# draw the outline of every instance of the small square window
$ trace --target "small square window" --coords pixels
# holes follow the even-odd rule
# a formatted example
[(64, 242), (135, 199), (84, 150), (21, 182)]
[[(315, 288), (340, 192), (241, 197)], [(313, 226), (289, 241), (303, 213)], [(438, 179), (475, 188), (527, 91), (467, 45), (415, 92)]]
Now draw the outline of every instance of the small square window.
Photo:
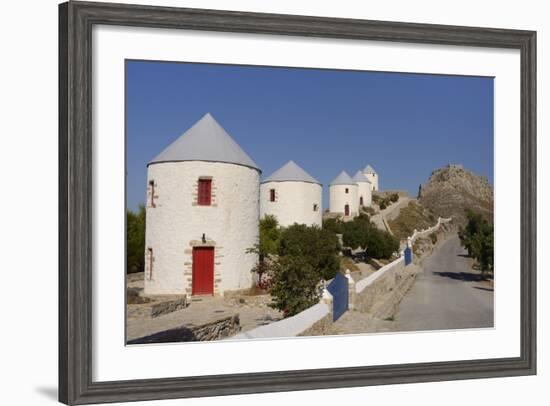
[(349, 189), (347, 188), (345, 188), (345, 193), (348, 194), (349, 193)]
[(318, 205), (317, 204), (313, 204), (313, 211), (318, 211)]
[(275, 202), (276, 198), (276, 196), (275, 189), (270, 189), (270, 202)]

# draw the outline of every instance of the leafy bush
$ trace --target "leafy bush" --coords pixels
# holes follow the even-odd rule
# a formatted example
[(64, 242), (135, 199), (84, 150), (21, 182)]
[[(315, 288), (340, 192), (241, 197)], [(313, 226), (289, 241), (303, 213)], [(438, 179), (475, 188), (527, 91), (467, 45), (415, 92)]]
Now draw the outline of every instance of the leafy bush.
[(334, 277), (339, 268), (339, 259), (338, 254), (340, 250), (340, 246), (337, 238), (335, 234), (327, 230), (322, 229), (318, 227), (309, 227), (305, 225), (295, 224), (286, 228), (282, 231), (279, 249), (279, 256), (284, 257), (288, 256), (303, 257), (319, 276), (324, 279), (330, 279)]
[(399, 195), (396, 193), (392, 193), (394, 194), (391, 194), (389, 198), (391, 202), (395, 203), (396, 202), (399, 200)]
[(371, 227), (367, 236), (367, 255), (373, 258), (380, 259), (389, 259), (394, 252), (398, 251), (399, 247), (399, 240), (387, 232), (378, 229), (374, 227)]
[(329, 231), (335, 234), (342, 234), (343, 232), (344, 227), (344, 223), (340, 220), (337, 218), (326, 218), (328, 219), (324, 219), (322, 225), (322, 229), (325, 230)]
[(340, 245), (334, 232), (316, 227), (295, 224), (281, 230), (277, 259), (273, 261), (269, 273), (271, 280), (272, 307), (282, 310), (285, 316), (291, 316), (309, 307), (318, 301), (319, 293), (317, 289), (319, 282), (323, 279), (327, 280), (333, 278), (340, 268), (340, 259), (338, 255), (340, 249)]
[(479, 265), (483, 276), (489, 271), (494, 271), (494, 227), (479, 213), (477, 213), (470, 209), (466, 209), (466, 216), (468, 221), (465, 227), (459, 230), (459, 236), (461, 243), (468, 251), (468, 255), (476, 259)]
[(284, 317), (292, 316), (310, 307), (318, 302), (320, 293), (318, 288), (318, 284), (320, 280), (319, 274), (307, 260), (307, 258), (292, 255), (281, 257), (274, 265), (272, 270), (273, 282), (271, 289), (272, 300), (271, 307), (282, 310)]
[(278, 253), (280, 241), (281, 233), (276, 217), (271, 215), (267, 215), (259, 222), (259, 243), (247, 250), (247, 253), (253, 253), (258, 255), (258, 264), (251, 270), (258, 274), (258, 281), (257, 286), (262, 289), (268, 289), (271, 283), (271, 279), (269, 274), (272, 263), (272, 256)]
[(129, 273), (144, 272), (145, 254), (145, 221), (146, 211), (144, 206), (140, 205), (137, 214), (128, 209), (126, 214), (127, 218), (126, 221), (127, 255), (126, 272)]
[(352, 249), (362, 248), (367, 251), (367, 255), (373, 258), (380, 259), (389, 259), (393, 253), (399, 249), (399, 240), (394, 237), (386, 231), (379, 230), (369, 219), (367, 215), (361, 215), (353, 220), (344, 224), (344, 228), (343, 239), (344, 245)]
[(383, 210), (387, 208), (387, 203), (385, 199), (383, 200), (381, 200), (379, 204), (380, 209)]
[(367, 241), (366, 239), (370, 228), (373, 227), (368, 216), (364, 214), (360, 214), (359, 216), (355, 218), (351, 221), (344, 223), (343, 230), (343, 235), (342, 239), (345, 246), (354, 249), (361, 248), (365, 249)]

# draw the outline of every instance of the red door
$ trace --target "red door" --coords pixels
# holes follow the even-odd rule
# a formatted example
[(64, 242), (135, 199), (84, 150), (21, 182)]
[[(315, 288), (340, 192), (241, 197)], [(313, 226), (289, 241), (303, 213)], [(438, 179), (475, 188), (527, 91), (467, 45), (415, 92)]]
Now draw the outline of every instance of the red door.
[(345, 207), (345, 216), (349, 216), (349, 205), (346, 204)]
[(193, 261), (192, 284), (192, 295), (213, 295), (214, 277), (214, 247), (195, 247), (193, 250)]

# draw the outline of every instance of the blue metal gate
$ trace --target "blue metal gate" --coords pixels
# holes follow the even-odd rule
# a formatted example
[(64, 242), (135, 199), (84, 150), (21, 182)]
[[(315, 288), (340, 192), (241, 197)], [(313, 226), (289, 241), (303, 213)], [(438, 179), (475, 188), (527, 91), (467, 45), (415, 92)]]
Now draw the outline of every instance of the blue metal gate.
[(335, 321), (343, 314), (348, 310), (348, 294), (349, 296), (348, 287), (348, 280), (342, 273), (338, 272), (336, 276), (330, 283), (326, 288), (333, 297), (333, 321)]
[(412, 249), (409, 247), (407, 247), (404, 251), (404, 255), (405, 265), (409, 265), (412, 261)]

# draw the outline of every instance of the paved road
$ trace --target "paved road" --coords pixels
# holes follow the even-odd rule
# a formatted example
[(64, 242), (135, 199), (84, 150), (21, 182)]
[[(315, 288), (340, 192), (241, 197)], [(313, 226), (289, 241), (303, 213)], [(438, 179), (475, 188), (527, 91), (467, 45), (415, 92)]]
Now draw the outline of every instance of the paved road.
[(454, 236), (441, 244), (423, 264), (424, 271), (418, 275), (416, 282), (401, 303), (392, 330), (397, 331), (409, 331), (493, 327), (493, 290), (492, 283), (479, 280), (479, 272), (471, 269), (471, 259), (465, 257), (465, 251), (460, 245), (458, 236)]

